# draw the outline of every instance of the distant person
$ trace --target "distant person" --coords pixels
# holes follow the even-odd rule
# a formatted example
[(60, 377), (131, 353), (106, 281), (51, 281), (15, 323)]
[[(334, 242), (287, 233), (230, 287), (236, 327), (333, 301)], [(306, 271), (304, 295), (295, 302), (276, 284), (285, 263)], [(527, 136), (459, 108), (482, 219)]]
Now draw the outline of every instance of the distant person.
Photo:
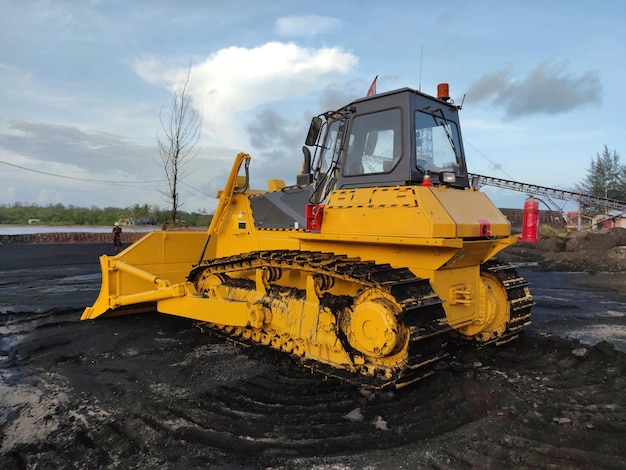
[(122, 246), (121, 241), (121, 236), (122, 230), (118, 222), (115, 222), (112, 232), (113, 241), (115, 249), (116, 252), (121, 250)]

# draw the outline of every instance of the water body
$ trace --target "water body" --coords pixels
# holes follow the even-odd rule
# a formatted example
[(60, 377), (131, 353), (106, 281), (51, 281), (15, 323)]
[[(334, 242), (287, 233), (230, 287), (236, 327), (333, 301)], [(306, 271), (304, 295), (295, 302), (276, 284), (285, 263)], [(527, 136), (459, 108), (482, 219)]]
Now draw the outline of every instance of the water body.
[(616, 348), (626, 352), (626, 278), (623, 273), (576, 273), (527, 271), (519, 269), (520, 273), (531, 283), (530, 288), (536, 305), (532, 308), (532, 322), (535, 327), (547, 333), (578, 340), (586, 344), (594, 345), (603, 340), (611, 342)]

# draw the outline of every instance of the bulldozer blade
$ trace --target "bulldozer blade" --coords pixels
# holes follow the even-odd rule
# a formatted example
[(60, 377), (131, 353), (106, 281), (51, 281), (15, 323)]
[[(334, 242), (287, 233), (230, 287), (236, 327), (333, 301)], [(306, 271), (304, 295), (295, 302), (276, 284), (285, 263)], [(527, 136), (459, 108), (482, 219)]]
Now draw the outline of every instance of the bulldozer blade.
[(207, 237), (206, 232), (187, 231), (183, 232), (169, 231), (158, 231), (149, 233), (114, 257), (105, 255), (100, 257), (102, 276), (101, 290), (94, 304), (84, 310), (81, 319), (85, 320), (105, 316), (114, 316), (156, 310), (156, 304), (158, 300), (184, 296), (186, 279), (192, 267), (196, 262)]

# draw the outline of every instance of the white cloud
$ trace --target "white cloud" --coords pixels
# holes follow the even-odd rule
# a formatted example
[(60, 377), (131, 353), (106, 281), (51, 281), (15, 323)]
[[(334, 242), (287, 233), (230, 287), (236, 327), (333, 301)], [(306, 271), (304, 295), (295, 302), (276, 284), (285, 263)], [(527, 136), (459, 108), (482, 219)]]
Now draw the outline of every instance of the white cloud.
[(338, 30), (341, 25), (341, 21), (334, 18), (317, 15), (305, 15), (303, 16), (291, 16), (279, 18), (276, 22), (276, 31), (279, 35), (292, 37), (307, 36), (313, 36), (324, 33)]
[[(201, 62), (192, 65), (189, 84), (189, 93), (202, 111), (205, 119), (203, 133), (209, 134), (211, 145), (233, 146), (238, 144), (233, 139), (241, 140), (240, 127), (233, 120), (234, 115), (253, 110), (261, 105), (297, 97), (302, 97), (314, 91), (323, 89), (339, 76), (348, 74), (357, 66), (358, 57), (338, 47), (326, 47), (318, 49), (305, 48), (293, 43), (270, 42), (255, 48), (231, 47), (219, 50)], [(136, 70), (143, 79), (152, 83), (161, 83), (173, 90), (185, 78), (187, 67), (172, 68), (154, 58), (137, 62)]]

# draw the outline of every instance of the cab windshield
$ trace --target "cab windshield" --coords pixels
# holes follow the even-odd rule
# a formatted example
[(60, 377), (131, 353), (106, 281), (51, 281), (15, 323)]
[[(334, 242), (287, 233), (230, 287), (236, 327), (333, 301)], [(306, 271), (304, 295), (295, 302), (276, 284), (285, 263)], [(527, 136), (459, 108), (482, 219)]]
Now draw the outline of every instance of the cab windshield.
[(416, 110), (415, 117), (415, 132), (416, 166), (422, 172), (438, 173), (442, 171), (450, 171), (460, 175), (460, 148), (457, 123), (445, 119), (443, 115), (431, 114)]

